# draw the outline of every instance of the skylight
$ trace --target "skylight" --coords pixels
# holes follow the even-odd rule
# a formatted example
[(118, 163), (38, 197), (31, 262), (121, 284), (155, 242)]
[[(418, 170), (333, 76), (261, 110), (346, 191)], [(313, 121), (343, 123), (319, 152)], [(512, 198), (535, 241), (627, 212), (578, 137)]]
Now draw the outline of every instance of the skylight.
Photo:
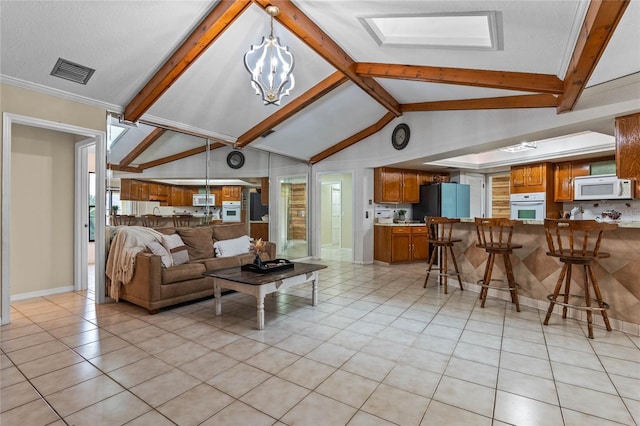
[(107, 150), (111, 149), (112, 147), (127, 130), (128, 132), (128, 128), (119, 125), (109, 124), (108, 127)]
[(425, 15), (404, 15), (367, 17), (359, 18), (365, 28), (380, 46), (450, 48), (464, 49), (501, 50), (501, 35), (499, 31), (499, 15), (495, 12), (469, 12), (467, 13), (460, 13)]

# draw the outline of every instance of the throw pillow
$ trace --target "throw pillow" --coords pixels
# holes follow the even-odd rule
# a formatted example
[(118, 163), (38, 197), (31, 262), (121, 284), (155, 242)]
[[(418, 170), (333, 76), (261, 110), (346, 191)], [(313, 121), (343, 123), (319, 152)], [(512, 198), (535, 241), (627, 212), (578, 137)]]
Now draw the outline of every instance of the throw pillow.
[(181, 238), (177, 233), (172, 235), (163, 235), (162, 237), (164, 246), (171, 254), (173, 262), (173, 265), (177, 265), (184, 264), (189, 262), (189, 258), (187, 248), (184, 244)]
[(164, 246), (157, 241), (151, 241), (146, 243), (146, 247), (155, 255), (157, 255), (161, 257), (162, 266), (166, 268), (171, 267), (173, 263), (173, 260), (171, 255)]
[(214, 257), (214, 251), (212, 243), (212, 227), (204, 226), (202, 227), (179, 227), (175, 229), (180, 236), (187, 248), (190, 260), (208, 259)]
[(250, 249), (250, 237), (247, 235), (245, 235), (240, 237), (232, 239), (217, 241), (214, 244), (214, 248), (216, 257), (226, 257), (249, 253)]
[(243, 236), (248, 234), (246, 224), (242, 223), (234, 223), (236, 224), (231, 224), (213, 225), (213, 235), (214, 241), (219, 241), (233, 239)]

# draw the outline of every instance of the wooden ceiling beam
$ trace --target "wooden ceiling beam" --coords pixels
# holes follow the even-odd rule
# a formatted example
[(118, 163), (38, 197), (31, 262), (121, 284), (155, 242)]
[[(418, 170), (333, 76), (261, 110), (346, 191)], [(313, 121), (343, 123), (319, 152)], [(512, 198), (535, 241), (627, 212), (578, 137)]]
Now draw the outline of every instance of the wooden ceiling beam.
[(626, 9), (630, 0), (603, 1), (593, 0), (590, 3), (564, 79), (564, 90), (556, 111), (560, 113), (572, 110), (584, 90), (589, 79)]
[(401, 105), (403, 112), (430, 111), (474, 110), (491, 109), (533, 108), (557, 107), (558, 103), (558, 97), (550, 94), (540, 94), (536, 95), (527, 95), (491, 98), (486, 98), (454, 100), (414, 103)]
[(165, 129), (160, 128), (156, 128), (122, 159), (119, 164), (122, 168), (128, 166), (140, 155), (147, 149), (161, 136), (165, 133)]
[(252, 142), (269, 130), (275, 127), (311, 104), (347, 81), (347, 77), (341, 71), (337, 71), (300, 96), (293, 99), (270, 116), (237, 138), (236, 146), (241, 148)]
[(315, 164), (324, 159), (376, 133), (382, 129), (397, 116), (389, 111), (379, 121), (331, 147), (310, 158), (310, 164)]
[(414, 81), (483, 87), (553, 94), (561, 94), (564, 89), (563, 83), (556, 75), (471, 69), (425, 66), (392, 64), (370, 63), (357, 63), (355, 70), (358, 75), (376, 78), (400, 79)]
[(138, 167), (128, 166), (121, 166), (117, 164), (109, 163), (107, 163), (107, 169), (110, 170), (123, 172), (136, 173), (142, 173), (143, 170)]
[(355, 71), (355, 61), (334, 41), (318, 26), (289, 0), (252, 0), (257, 4), (264, 8), (270, 5), (278, 6), (281, 13), (274, 18), (299, 38), (319, 55), (341, 72), (389, 111), (396, 116), (401, 116), (400, 104), (373, 78), (358, 75)]
[(251, 0), (225, 0), (218, 2), (212, 10), (198, 25), (189, 36), (146, 84), (142, 89), (128, 104), (125, 108), (124, 117), (125, 121), (137, 122), (142, 116), (162, 95), (197, 59), (243, 12), (251, 4)]
[[(142, 170), (158, 166), (164, 164), (168, 163), (191, 156), (206, 152), (207, 148), (205, 145), (200, 147), (194, 148), (186, 151), (175, 154), (162, 158), (145, 163), (140, 164), (139, 167)], [(217, 142), (210, 145), (210, 150), (217, 149), (228, 145), (221, 143)]]

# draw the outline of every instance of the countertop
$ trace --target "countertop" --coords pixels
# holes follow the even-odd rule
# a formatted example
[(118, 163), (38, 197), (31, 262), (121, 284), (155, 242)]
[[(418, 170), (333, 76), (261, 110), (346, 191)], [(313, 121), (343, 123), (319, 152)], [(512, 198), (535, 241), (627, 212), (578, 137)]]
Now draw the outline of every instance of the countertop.
[(386, 226), (390, 227), (409, 226), (426, 226), (425, 223), (374, 223), (375, 226)]
[[(634, 221), (619, 221), (617, 222), (611, 222), (617, 224), (619, 228), (640, 228), (640, 222)], [(538, 220), (523, 220), (523, 225), (544, 225), (544, 221)], [(460, 222), (467, 223), (474, 223), (474, 218), (463, 218)]]

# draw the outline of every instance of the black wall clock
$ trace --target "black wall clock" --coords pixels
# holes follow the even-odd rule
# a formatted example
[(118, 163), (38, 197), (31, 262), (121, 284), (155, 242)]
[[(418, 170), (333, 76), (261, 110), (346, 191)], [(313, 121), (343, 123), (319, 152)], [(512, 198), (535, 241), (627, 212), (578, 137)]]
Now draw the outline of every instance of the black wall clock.
[(392, 134), (391, 141), (394, 148), (398, 150), (404, 149), (407, 145), (409, 141), (410, 137), (410, 130), (407, 124), (402, 123), (397, 125), (394, 129)]
[(226, 160), (229, 167), (234, 169), (238, 169), (242, 167), (244, 165), (245, 159), (244, 155), (242, 152), (238, 151), (233, 151), (228, 154), (228, 155)]

